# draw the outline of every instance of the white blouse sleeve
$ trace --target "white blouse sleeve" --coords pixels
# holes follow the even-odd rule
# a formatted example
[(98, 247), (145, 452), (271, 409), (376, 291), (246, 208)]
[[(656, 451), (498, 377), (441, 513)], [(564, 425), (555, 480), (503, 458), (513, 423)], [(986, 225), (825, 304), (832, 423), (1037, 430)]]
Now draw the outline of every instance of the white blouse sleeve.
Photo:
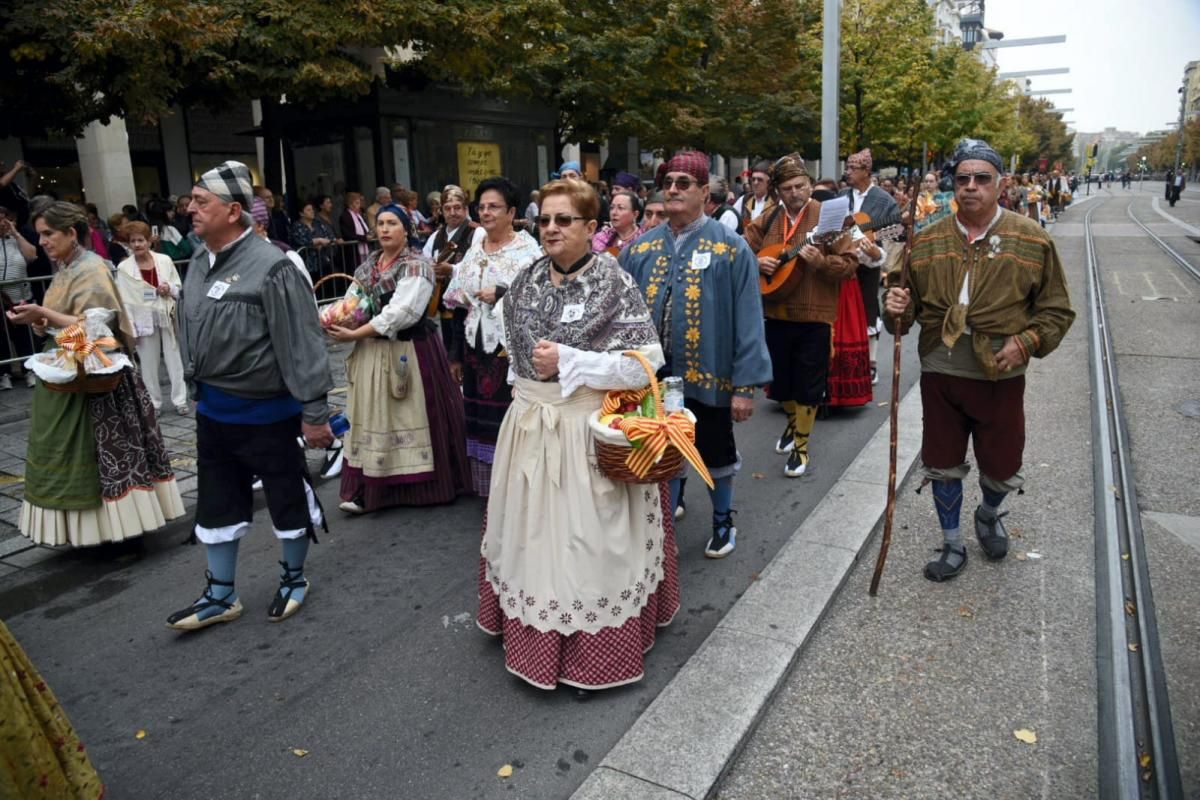
[(396, 288), (388, 304), (370, 320), (370, 324), (380, 336), (389, 337), (396, 332), (407, 329), (415, 324), (424, 316), (433, 292), (433, 284), (425, 278), (413, 276), (404, 278), (397, 283)]
[[(650, 382), (639, 360), (624, 356), (619, 351), (607, 352), (582, 351), (565, 345), (559, 345), (559, 380), (563, 397), (567, 397), (581, 386), (602, 390), (634, 389), (646, 386)], [(654, 343), (635, 348), (650, 361), (655, 372), (664, 365), (665, 361), (660, 344)]]

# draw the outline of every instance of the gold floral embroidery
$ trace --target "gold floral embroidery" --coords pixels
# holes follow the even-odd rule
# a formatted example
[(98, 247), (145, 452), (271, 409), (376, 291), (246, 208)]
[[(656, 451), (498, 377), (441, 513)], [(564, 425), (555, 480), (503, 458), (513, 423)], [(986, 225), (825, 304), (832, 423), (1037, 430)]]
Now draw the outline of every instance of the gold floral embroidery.
[(685, 293), (686, 299), (695, 301), (699, 299), (701, 291), (699, 286), (691, 285), (686, 288)]
[(700, 337), (700, 329), (694, 325), (693, 326), (689, 326), (686, 332), (686, 337), (689, 342), (698, 342)]
[(652, 305), (659, 291), (659, 285), (652, 283), (647, 287), (646, 294), (646, 300)]

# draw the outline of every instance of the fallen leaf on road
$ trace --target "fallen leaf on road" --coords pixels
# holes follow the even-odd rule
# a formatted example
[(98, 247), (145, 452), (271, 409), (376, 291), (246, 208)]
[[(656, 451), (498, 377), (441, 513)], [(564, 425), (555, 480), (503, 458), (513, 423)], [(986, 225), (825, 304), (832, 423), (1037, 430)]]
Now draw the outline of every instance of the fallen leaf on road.
[(1129, 560), (1130, 558), (1130, 554), (1128, 553), (1124, 553), (1120, 556), (1122, 560)]
[(1035, 744), (1037, 741), (1037, 735), (1033, 730), (1027, 729), (1019, 729), (1013, 731), (1013, 735), (1020, 741), (1027, 744)]
[(1148, 768), (1152, 761), (1152, 756), (1148, 753), (1143, 753), (1139, 758), (1139, 763), (1142, 768)]
[(503, 778), (507, 778), (511, 777), (513, 773), (513, 769), (512, 765), (506, 764), (499, 769), (497, 773), (498, 777)]
[(753, 472), (751, 476), (755, 479), (763, 479), (766, 477), (765, 473), (759, 472)]
[(1126, 600), (1124, 605), (1126, 613), (1130, 616), (1135, 616), (1137, 612), (1136, 606), (1134, 602), (1130, 600)]
[(973, 619), (974, 617), (973, 609), (965, 605), (963, 605), (958, 608), (958, 614), (962, 617), (969, 619)]
[(293, 748), (291, 751), (294, 756), (302, 758), (308, 755), (309, 751), (305, 749)]
[(760, 573), (756, 572), (752, 572), (750, 577), (752, 581), (756, 581), (760, 579)]
[(135, 739), (141, 740), (146, 738), (147, 732), (143, 729), (139, 729), (135, 735)]
[(1015, 552), (1014, 557), (1019, 561), (1027, 561), (1027, 554), (1024, 552)]
[(1128, 649), (1132, 652), (1138, 652), (1140, 648), (1139, 647), (1138, 643), (1128, 643)]

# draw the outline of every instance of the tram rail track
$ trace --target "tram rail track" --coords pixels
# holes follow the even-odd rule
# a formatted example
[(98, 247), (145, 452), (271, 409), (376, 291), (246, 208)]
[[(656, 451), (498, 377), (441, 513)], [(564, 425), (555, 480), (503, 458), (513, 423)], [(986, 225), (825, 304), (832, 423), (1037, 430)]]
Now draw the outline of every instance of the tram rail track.
[(1133, 202), (1131, 201), (1126, 208), (1126, 212), (1129, 218), (1144, 231), (1149, 238), (1153, 241), (1185, 272), (1198, 281), (1200, 281), (1200, 268), (1192, 264), (1154, 232), (1133, 213)]
[[(1110, 201), (1106, 198), (1089, 209), (1084, 220), (1086, 278), (1089, 315), (1089, 364), (1092, 394), (1093, 469), (1095, 526), (1098, 699), (1099, 795), (1102, 800), (1171, 799), (1184, 797), (1136, 489), (1129, 437), (1118, 378), (1116, 358), (1092, 229), (1092, 214)], [(1126, 214), (1186, 272), (1200, 281), (1200, 273), (1135, 217), (1130, 202)]]

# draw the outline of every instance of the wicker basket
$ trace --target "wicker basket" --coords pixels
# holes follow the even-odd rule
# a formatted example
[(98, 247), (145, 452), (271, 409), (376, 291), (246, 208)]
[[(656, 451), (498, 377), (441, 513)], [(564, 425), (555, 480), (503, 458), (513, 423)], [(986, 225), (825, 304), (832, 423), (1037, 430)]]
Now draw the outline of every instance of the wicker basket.
[[(597, 410), (589, 416), (589, 425), (593, 429), (598, 467), (606, 477), (617, 482), (641, 484), (659, 483), (673, 478), (680, 473), (684, 458), (677, 448), (669, 444), (659, 459), (644, 476), (638, 477), (626, 464), (632, 446), (621, 432), (606, 428), (598, 423), (601, 412)], [(654, 397), (657, 419), (664, 419), (666, 415), (663, 408), (660, 388), (652, 367), (646, 358), (633, 350), (624, 354), (636, 358), (646, 371), (650, 382), (650, 390)], [(694, 423), (695, 419), (690, 411), (684, 410)]]
[(320, 297), (318, 292), (321, 286), (327, 282), (336, 279), (343, 279), (358, 286), (365, 298), (370, 296), (366, 286), (359, 280), (352, 275), (338, 272), (340, 273), (332, 273), (319, 279), (314, 283), (312, 288), (319, 306), (324, 309), (329, 307), (343, 299), (344, 294), (326, 302), (322, 307)]
[(105, 394), (112, 392), (119, 384), (122, 378), (123, 370), (107, 374), (87, 374), (82, 364), (77, 364), (77, 377), (73, 380), (66, 383), (53, 383), (41, 380), (42, 385), (49, 390), (68, 393)]

